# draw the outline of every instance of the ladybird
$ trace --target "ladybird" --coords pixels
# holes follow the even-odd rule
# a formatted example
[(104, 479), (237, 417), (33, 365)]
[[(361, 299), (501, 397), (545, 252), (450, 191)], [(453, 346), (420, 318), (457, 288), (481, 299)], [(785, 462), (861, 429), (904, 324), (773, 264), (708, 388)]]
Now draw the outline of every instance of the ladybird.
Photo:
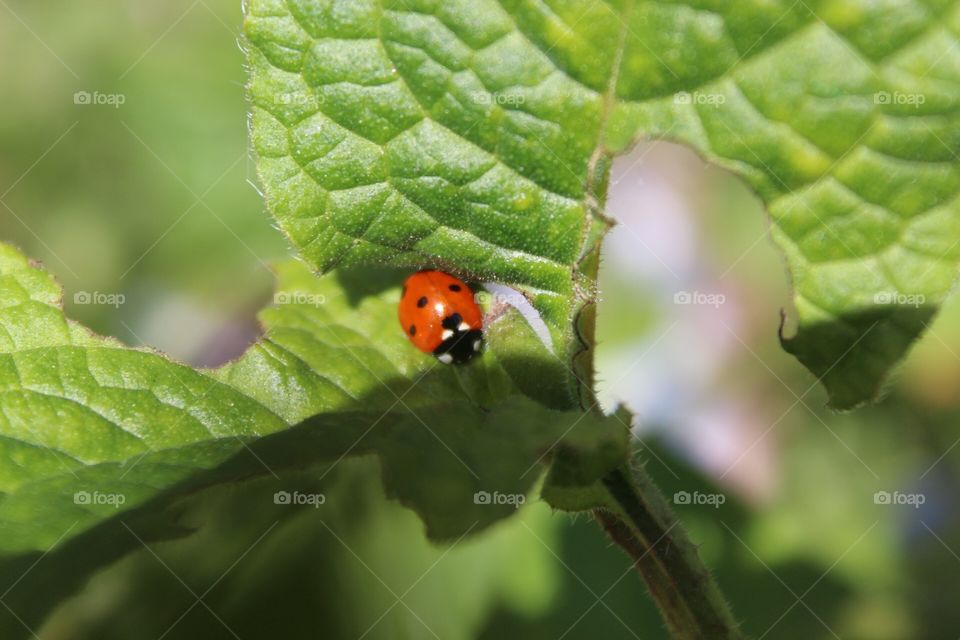
[(434, 270), (422, 270), (409, 276), (403, 286), (398, 311), (400, 324), (411, 342), (421, 351), (435, 355), (439, 361), (446, 364), (466, 362), (479, 352), (482, 346), (482, 313), (475, 300), (473, 292), (464, 282), (449, 274)]

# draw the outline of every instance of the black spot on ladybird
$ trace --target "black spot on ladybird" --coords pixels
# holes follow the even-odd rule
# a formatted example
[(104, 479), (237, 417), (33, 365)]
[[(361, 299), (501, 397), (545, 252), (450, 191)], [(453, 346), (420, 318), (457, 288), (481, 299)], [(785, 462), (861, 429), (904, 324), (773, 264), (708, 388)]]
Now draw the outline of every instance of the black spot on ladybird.
[(462, 316), (458, 313), (454, 313), (444, 318), (441, 324), (443, 328), (448, 329), (458, 333), (460, 324), (463, 322)]
[(482, 346), (482, 332), (477, 329), (464, 332), (456, 332), (437, 347), (433, 353), (442, 363), (455, 364), (467, 362), (477, 354)]
[(411, 325), (409, 328), (409, 332), (410, 336), (414, 336), (416, 333), (416, 329), (415, 325)]
[(428, 298), (425, 296), (423, 296), (418, 299), (417, 304), (417, 308), (422, 308), (426, 306), (428, 302)]
[(462, 287), (458, 284), (450, 284), (448, 288), (452, 291), (455, 292), (460, 292)]

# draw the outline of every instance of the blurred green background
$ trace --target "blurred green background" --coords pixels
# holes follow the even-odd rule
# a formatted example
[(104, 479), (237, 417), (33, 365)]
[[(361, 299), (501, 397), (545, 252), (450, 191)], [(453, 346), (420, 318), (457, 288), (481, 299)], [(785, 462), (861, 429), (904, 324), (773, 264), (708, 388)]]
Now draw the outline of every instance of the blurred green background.
[[(748, 632), (758, 638), (955, 639), (960, 636), (960, 523), (956, 495), (960, 465), (960, 301), (953, 300), (909, 358), (882, 405), (839, 416), (824, 411), (824, 392), (777, 344), (778, 312), (790, 303), (781, 260), (765, 233), (766, 219), (754, 197), (734, 178), (703, 166), (693, 154), (665, 143), (640, 146), (615, 166), (609, 207), (623, 223), (611, 236), (605, 255), (598, 360), (604, 403), (627, 402), (637, 414), (638, 454), (667, 496), (722, 496), (723, 504), (678, 504), (678, 511)], [(72, 3), (0, 0), (0, 78), (7, 90), (0, 110), (0, 235), (46, 265), (65, 286), (68, 315), (132, 345), (148, 344), (193, 364), (213, 366), (238, 355), (256, 335), (255, 311), (270, 299), (269, 261), (287, 255), (287, 245), (264, 210), (247, 145), (243, 58), (238, 42), (241, 6), (234, 0)], [(341, 464), (320, 482), (316, 473), (207, 492), (183, 506), (198, 532), (180, 541), (154, 544), (101, 572), (37, 631), (41, 638), (524, 638), (529, 640), (667, 637), (637, 575), (587, 517), (571, 520), (537, 504), (489, 532), (442, 549), (427, 545), (416, 517), (382, 497), (375, 462), (364, 460)], [(313, 487), (329, 496), (322, 508), (296, 511), (271, 502), (274, 490)], [(921, 506), (876, 504), (877, 491), (923, 496)], [(706, 294), (723, 304), (675, 304), (677, 293)]]

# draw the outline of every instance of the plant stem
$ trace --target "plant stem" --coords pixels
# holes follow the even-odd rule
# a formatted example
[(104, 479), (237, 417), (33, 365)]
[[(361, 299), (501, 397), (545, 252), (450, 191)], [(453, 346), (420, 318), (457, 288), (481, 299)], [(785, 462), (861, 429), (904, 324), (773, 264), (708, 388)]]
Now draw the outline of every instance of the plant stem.
[(594, 512), (595, 518), (612, 539), (629, 554), (658, 606), (673, 637), (677, 640), (740, 640), (744, 639), (709, 571), (703, 563), (676, 518), (670, 511), (663, 497), (643, 471), (623, 467), (609, 473), (602, 482), (612, 502), (610, 510), (599, 509)]

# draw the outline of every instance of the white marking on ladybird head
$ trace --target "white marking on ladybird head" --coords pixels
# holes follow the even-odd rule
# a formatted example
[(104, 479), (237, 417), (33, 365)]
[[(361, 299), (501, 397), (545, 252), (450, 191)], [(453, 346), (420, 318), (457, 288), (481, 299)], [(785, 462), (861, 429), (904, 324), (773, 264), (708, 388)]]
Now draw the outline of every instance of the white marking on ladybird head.
[(466, 322), (461, 322), (461, 323), (458, 328), (459, 331), (466, 332), (470, 330), (470, 325)]
[(446, 329), (442, 332), (441, 336), (442, 340), (446, 340), (450, 338), (454, 335), (454, 332), (448, 329)]
[(476, 352), (480, 351), (481, 344), (481, 340), (478, 339), (473, 342), (473, 348), (474, 352)]
[(447, 364), (451, 364), (453, 361), (453, 356), (448, 353), (437, 356), (437, 359), (442, 363)]

